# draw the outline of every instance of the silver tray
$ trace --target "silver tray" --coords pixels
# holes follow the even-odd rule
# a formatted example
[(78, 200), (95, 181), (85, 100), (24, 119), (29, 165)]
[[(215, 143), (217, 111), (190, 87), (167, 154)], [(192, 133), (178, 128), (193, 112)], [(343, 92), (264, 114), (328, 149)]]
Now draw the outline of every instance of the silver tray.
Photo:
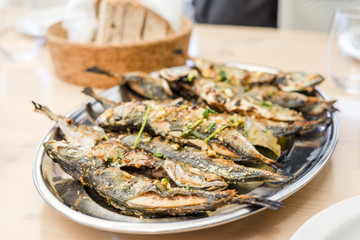
[[(33, 161), (33, 179), (37, 189), (47, 203), (66, 216), (79, 223), (99, 229), (117, 232), (139, 234), (162, 234), (189, 231), (207, 228), (223, 224), (243, 218), (263, 210), (263, 207), (251, 206), (228, 205), (208, 214), (184, 217), (176, 217), (149, 219), (143, 219), (123, 215), (108, 206), (90, 189), (85, 188), (62, 170), (44, 152), (43, 143), (58, 138), (56, 125), (46, 133), (39, 145)], [(281, 201), (297, 191), (311, 180), (323, 167), (330, 157), (336, 145), (339, 129), (336, 114), (331, 114), (332, 123), (326, 127), (304, 136), (297, 136), (293, 139), (292, 146), (286, 151), (285, 158), (281, 160), (287, 174), (296, 176), (294, 180), (287, 184), (278, 186), (270, 186), (262, 185), (256, 188), (249, 193), (268, 197), (269, 199)], [(91, 116), (95, 113), (103, 111), (101, 105), (94, 100), (90, 100), (66, 115), (77, 122), (90, 125), (94, 123)], [(126, 101), (124, 97), (128, 95), (123, 88), (113, 87), (103, 92), (101, 95), (115, 101)], [(278, 69), (254, 65), (240, 64), (226, 64), (253, 71), (261, 71), (273, 73), (277, 73)], [(316, 90), (318, 96), (327, 99), (326, 95), (320, 91)], [(186, 67), (180, 65), (179, 70)], [(277, 214), (276, 210), (271, 214)]]

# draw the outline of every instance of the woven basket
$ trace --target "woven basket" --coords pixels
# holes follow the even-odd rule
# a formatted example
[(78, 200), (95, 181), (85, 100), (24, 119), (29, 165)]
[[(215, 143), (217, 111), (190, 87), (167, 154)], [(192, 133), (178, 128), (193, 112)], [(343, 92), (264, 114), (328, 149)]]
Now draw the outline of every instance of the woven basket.
[(185, 64), (185, 59), (181, 56), (174, 54), (175, 50), (181, 49), (186, 53), (193, 25), (187, 18), (182, 18), (182, 26), (180, 31), (169, 34), (167, 38), (158, 40), (133, 43), (99, 45), (94, 43), (81, 44), (67, 41), (66, 31), (62, 27), (61, 23), (57, 23), (51, 26), (47, 32), (47, 41), (56, 74), (64, 80), (78, 85), (105, 88), (120, 84), (122, 73), (133, 71), (138, 71), (151, 72), (162, 68), (175, 66)]

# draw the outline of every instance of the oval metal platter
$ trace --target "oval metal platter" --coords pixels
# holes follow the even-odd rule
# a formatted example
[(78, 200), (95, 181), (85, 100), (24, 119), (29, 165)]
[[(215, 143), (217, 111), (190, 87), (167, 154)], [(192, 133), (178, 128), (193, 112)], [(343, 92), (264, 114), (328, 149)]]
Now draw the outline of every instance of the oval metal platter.
[[(122, 215), (103, 202), (101, 198), (90, 189), (84, 187), (67, 174), (62, 171), (60, 167), (49, 158), (44, 152), (43, 143), (53, 139), (59, 139), (56, 126), (53, 126), (47, 133), (40, 143), (34, 158), (33, 167), (33, 179), (38, 191), (47, 203), (66, 216), (79, 223), (96, 228), (116, 232), (139, 234), (162, 234), (189, 231), (207, 228), (223, 224), (243, 218), (263, 210), (264, 207), (237, 205), (233, 204), (220, 208), (213, 212), (194, 216), (147, 219)], [(331, 124), (325, 128), (318, 129), (312, 133), (302, 136), (296, 136), (281, 162), (284, 166), (286, 174), (294, 176), (294, 180), (286, 184), (275, 186), (260, 185), (247, 194), (251, 195), (268, 196), (269, 199), (281, 201), (297, 191), (313, 179), (329, 159), (336, 145), (339, 129), (336, 114), (331, 114)], [(94, 124), (94, 116), (104, 110), (95, 100), (90, 100), (66, 115), (77, 122), (90, 125)], [(101, 95), (115, 101), (126, 101), (127, 92), (117, 86), (103, 92)], [(262, 71), (276, 74), (278, 70), (274, 68), (247, 64), (226, 64), (251, 71)], [(317, 95), (327, 100), (326, 95), (316, 89)], [(173, 68), (180, 70), (186, 66)], [(276, 210), (271, 214), (277, 214)]]

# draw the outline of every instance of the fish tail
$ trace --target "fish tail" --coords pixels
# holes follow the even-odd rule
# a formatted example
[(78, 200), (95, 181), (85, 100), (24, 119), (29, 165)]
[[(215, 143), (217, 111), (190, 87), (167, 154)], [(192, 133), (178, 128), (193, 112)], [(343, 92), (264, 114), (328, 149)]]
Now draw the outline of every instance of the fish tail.
[(283, 203), (278, 201), (271, 200), (263, 197), (252, 196), (242, 195), (236, 195), (231, 201), (231, 203), (236, 204), (248, 204), (261, 206), (274, 210), (276, 210), (283, 205)]
[(60, 117), (52, 112), (47, 106), (44, 106), (40, 104), (33, 101), (32, 102), (35, 108), (34, 110), (35, 112), (39, 112), (44, 114), (50, 118), (52, 120), (53, 120), (57, 121)]
[(338, 111), (340, 110), (338, 109), (334, 106), (334, 105), (337, 100), (329, 100), (331, 101), (326, 101), (323, 103), (323, 107), (328, 111), (331, 113)]
[(103, 105), (103, 107), (107, 109), (108, 108), (113, 107), (118, 105), (117, 103), (110, 100), (99, 95), (95, 93), (91, 87), (85, 87), (82, 92), (83, 93), (86, 95), (94, 98)]

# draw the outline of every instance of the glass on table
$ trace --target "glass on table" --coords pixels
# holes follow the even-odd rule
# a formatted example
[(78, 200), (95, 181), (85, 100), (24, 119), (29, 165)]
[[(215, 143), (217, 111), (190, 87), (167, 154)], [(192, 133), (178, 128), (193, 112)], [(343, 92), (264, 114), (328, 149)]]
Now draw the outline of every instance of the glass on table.
[(327, 69), (330, 76), (340, 87), (348, 93), (356, 93), (360, 94), (360, 8), (354, 8), (352, 9), (340, 9), (336, 10), (331, 25), (328, 38), (327, 49)]

